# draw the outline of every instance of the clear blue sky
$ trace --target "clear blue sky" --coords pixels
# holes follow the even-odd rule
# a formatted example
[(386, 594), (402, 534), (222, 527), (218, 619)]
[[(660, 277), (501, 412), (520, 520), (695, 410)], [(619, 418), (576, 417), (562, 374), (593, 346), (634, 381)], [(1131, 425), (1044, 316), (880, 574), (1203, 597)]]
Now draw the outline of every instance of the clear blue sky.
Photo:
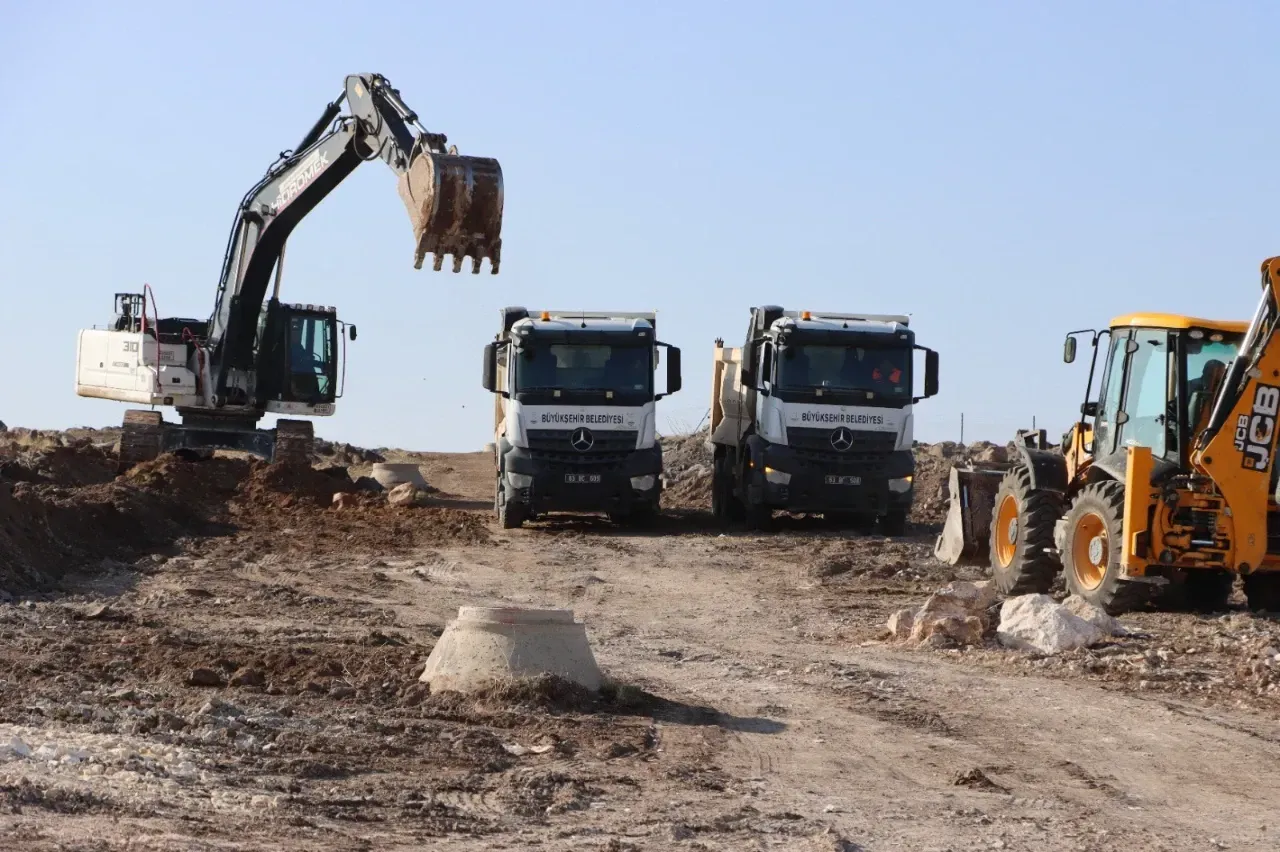
[(1247, 319), (1258, 297), (1258, 263), (1280, 250), (1276, 96), (1280, 7), (1263, 2), (877, 3), (397, 3), (8, 3), (0, 38), (5, 104), (0, 116), (0, 255), (4, 285), (0, 418), (11, 425), (117, 424), (126, 406), (74, 396), (75, 331), (110, 320), (112, 293), (153, 285), (163, 314), (208, 316), (224, 245), (238, 200), (281, 150), (294, 146), (352, 71), (385, 73), (429, 126), (466, 152), (500, 159), (507, 183), (502, 274), (414, 271), (410, 230), (389, 169), (365, 163), (298, 228), (288, 247), (286, 298), (332, 304), (359, 327), (338, 415), (316, 421), (319, 434), (358, 443), (453, 450), (480, 448), (491, 432), (491, 399), (480, 387), (481, 347), (494, 334), (500, 305), (659, 310), (659, 336), (685, 351), (685, 390), (659, 405), (659, 427), (696, 423), (708, 406), (710, 348), (717, 335), (737, 345), (751, 304), (911, 313), (921, 341), (942, 352), (942, 394), (917, 408), (917, 438), (955, 438), (960, 411), (967, 412), (970, 438), (1006, 439), (1033, 417), (1058, 435), (1082, 399), (1085, 364), (1061, 364), (1061, 334), (1138, 308)]

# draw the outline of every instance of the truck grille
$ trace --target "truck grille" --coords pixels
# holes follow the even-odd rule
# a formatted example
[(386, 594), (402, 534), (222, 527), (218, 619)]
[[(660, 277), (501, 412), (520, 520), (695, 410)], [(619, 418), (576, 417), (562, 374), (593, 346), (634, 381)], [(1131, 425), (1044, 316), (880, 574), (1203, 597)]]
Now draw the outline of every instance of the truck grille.
[(591, 446), (584, 450), (576, 448), (572, 442), (577, 429), (558, 429), (554, 430), (528, 430), (527, 436), (530, 455), (535, 458), (570, 465), (595, 465), (621, 462), (635, 450), (638, 437), (638, 431), (618, 431), (590, 430)]
[(895, 449), (898, 436), (894, 433), (848, 430), (849, 448), (841, 450), (834, 447), (831, 440), (835, 428), (805, 428), (789, 427), (787, 431), (788, 444), (798, 458), (810, 464), (819, 465), (829, 468), (831, 473), (872, 477), (883, 475), (890, 455)]

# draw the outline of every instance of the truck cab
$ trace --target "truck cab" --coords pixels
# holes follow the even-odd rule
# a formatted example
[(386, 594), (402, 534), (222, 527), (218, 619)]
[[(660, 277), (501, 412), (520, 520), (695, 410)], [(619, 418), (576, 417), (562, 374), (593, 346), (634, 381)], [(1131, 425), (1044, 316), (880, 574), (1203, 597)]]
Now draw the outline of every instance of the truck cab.
[[(746, 341), (742, 349), (727, 349), (717, 340), (711, 438), (715, 459), (712, 509), (724, 520), (745, 519), (753, 529), (765, 526), (775, 510), (840, 517), (867, 525), (879, 519), (887, 533), (901, 533), (914, 498), (913, 403), (937, 393), (937, 353), (917, 345), (907, 316), (794, 311), (768, 306), (753, 309)], [(914, 352), (919, 348), (926, 352), (923, 396), (915, 395)]]
[[(502, 310), (502, 331), (484, 348), (484, 387), (495, 395), (495, 508), (504, 528), (514, 528), (549, 512), (606, 512), (614, 521), (625, 522), (653, 517), (660, 508), (662, 456), (656, 433), (655, 403), (680, 389), (680, 350), (657, 340), (655, 313), (541, 311), (534, 315), (523, 307)], [(665, 348), (666, 391), (656, 391), (655, 373)]]

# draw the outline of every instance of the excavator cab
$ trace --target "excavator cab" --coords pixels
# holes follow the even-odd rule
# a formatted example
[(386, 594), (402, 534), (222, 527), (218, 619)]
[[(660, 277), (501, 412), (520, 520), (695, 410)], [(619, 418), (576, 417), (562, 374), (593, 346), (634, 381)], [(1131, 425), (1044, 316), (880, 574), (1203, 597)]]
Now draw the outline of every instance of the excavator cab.
[(268, 412), (300, 414), (330, 415), (340, 393), (339, 382), (340, 358), (340, 323), (333, 307), (283, 303), (272, 299), (261, 316), (257, 368), (259, 401)]

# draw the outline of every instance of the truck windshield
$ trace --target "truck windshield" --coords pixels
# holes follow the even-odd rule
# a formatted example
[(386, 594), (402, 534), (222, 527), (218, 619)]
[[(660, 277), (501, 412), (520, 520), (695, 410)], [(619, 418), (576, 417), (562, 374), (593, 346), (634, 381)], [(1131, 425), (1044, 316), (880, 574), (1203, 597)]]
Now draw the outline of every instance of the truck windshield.
[(652, 385), (652, 351), (648, 346), (584, 344), (534, 344), (521, 348), (516, 361), (515, 380), (517, 392), (557, 390), (598, 391), (613, 391), (633, 396), (638, 393), (649, 395)]
[(783, 347), (777, 363), (777, 386), (787, 390), (827, 389), (853, 391), (870, 391), (882, 398), (892, 399), (896, 398), (909, 399), (912, 393), (910, 369), (912, 351), (902, 348), (804, 344)]

